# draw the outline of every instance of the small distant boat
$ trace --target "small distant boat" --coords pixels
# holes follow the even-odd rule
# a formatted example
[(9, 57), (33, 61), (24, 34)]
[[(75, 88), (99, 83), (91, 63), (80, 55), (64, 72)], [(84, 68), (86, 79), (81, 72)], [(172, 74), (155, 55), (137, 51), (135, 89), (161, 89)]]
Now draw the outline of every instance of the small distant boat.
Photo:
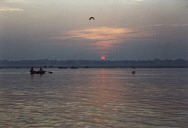
[(67, 69), (69, 67), (57, 67), (60, 69)]
[(43, 71), (41, 66), (40, 69), (41, 70), (36, 71), (35, 72), (33, 67), (31, 67), (30, 72), (31, 76), (33, 74), (41, 74), (39, 75), (45, 74), (46, 71)]
[(72, 66), (72, 67), (69, 68), (71, 69), (78, 69), (78, 67), (76, 67)]
[(31, 71), (30, 74), (42, 74), (40, 75), (45, 74), (46, 71)]

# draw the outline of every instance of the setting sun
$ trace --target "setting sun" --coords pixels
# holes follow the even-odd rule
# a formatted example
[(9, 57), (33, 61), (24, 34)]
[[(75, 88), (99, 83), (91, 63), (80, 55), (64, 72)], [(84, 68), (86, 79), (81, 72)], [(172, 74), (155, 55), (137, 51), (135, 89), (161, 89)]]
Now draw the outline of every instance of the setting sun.
[(105, 60), (106, 58), (107, 57), (103, 56), (102, 55), (101, 60)]

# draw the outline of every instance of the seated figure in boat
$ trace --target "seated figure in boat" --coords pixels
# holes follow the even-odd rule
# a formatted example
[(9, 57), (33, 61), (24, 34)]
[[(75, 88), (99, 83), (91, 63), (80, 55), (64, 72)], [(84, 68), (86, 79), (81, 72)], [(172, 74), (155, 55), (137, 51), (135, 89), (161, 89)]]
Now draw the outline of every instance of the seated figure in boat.
[(43, 72), (43, 70), (41, 66), (39, 71), (42, 72)]
[(33, 67), (31, 67), (30, 72), (30, 74), (45, 74), (46, 71), (43, 71), (42, 67), (41, 66), (39, 71), (34, 71)]

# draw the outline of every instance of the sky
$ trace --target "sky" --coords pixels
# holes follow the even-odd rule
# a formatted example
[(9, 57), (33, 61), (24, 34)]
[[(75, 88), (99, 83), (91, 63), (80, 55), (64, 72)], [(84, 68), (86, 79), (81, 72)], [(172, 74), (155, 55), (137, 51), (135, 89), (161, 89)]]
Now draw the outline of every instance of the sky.
[[(188, 0), (0, 0), (0, 60), (29, 60), (46, 59), (69, 60), (75, 59), (78, 60), (99, 60), (101, 56), (105, 56), (107, 60), (145, 60), (158, 58), (159, 59), (188, 59)], [(89, 20), (90, 17), (95, 17), (95, 20)]]

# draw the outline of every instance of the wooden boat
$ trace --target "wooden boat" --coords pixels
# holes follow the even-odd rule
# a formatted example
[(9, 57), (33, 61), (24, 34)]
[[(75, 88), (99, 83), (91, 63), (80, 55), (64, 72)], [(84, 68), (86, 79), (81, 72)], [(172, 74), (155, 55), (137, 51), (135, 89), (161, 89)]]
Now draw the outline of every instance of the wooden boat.
[(30, 74), (42, 74), (40, 75), (45, 74), (46, 71), (30, 71)]

